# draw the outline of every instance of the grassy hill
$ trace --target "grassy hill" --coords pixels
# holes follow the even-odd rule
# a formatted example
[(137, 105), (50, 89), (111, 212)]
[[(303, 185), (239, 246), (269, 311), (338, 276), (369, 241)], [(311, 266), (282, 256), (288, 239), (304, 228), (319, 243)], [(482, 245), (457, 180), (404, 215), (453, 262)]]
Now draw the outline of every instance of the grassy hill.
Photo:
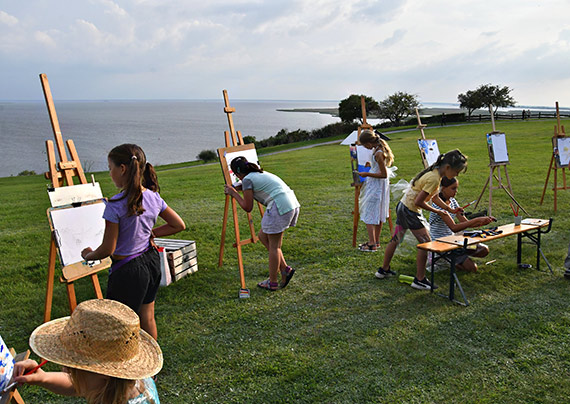
[[(165, 366), (159, 376), (158, 388), (163, 403), (371, 402), (522, 403), (561, 403), (570, 396), (569, 282), (563, 278), (561, 269), (569, 241), (569, 192), (559, 192), (557, 214), (553, 213), (553, 192), (548, 189), (544, 205), (538, 205), (552, 153), (551, 142), (555, 121), (497, 122), (506, 134), (511, 163), (508, 168), (514, 194), (533, 217), (555, 217), (552, 233), (543, 236), (543, 251), (555, 270), (553, 277), (542, 263), (541, 270), (516, 268), (516, 237), (489, 242), (493, 264), (481, 264), (479, 273), (458, 274), (471, 305), (466, 308), (392, 280), (378, 280), (373, 275), (384, 253), (364, 254), (351, 247), (353, 197), (348, 147), (329, 145), (262, 157), (263, 168), (282, 177), (295, 191), (302, 206), (298, 226), (285, 233), (284, 255), (298, 271), (286, 290), (270, 293), (256, 288), (255, 284), (267, 277), (267, 254), (260, 243), (243, 247), (247, 286), (251, 289), (251, 299), (238, 299), (239, 278), (230, 222), (223, 268), (217, 266), (224, 201), (223, 178), (218, 164), (158, 172), (163, 198), (185, 219), (188, 229), (175, 237), (197, 241), (199, 272), (159, 291), (156, 305), (160, 344), (164, 352)], [(32, 330), (42, 322), (49, 243), (49, 228), (45, 212), (49, 205), (43, 177), (1, 177), (0, 252), (0, 335), (18, 350), (28, 349), (27, 340)], [(485, 136), (490, 124), (436, 128), (425, 131), (428, 137), (437, 139), (441, 151), (459, 148), (470, 157), (468, 171), (460, 176), (459, 201), (466, 203), (478, 197), (489, 174)], [(390, 134), (399, 179), (410, 180), (422, 167), (416, 140), (420, 132)], [(392, 264), (395, 271), (413, 276), (415, 269), (415, 242), (411, 238), (399, 248)], [(28, 385), (21, 390), (26, 402), (72, 403), (77, 400), (61, 398)], [(501, 224), (513, 221), (508, 197), (498, 189), (493, 195), (493, 212)], [(56, 283), (52, 318), (68, 315), (65, 288)], [(76, 283), (78, 301), (95, 296), (87, 280)], [(116, 192), (106, 172), (95, 175), (107, 197)], [(535, 263), (535, 249), (525, 244), (522, 261)], [(437, 272), (436, 281), (445, 293), (449, 273)], [(389, 238), (388, 230), (382, 231), (382, 251)], [(365, 241), (365, 227), (360, 223), (359, 241)], [(105, 290), (106, 274), (99, 276)], [(240, 212), (241, 223), (245, 225), (245, 215)]]

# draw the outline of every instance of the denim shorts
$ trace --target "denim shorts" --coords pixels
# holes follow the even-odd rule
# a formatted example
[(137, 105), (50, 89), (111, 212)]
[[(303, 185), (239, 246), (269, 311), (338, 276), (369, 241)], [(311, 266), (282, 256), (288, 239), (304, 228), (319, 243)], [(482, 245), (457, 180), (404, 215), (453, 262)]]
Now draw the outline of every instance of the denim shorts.
[(276, 234), (284, 232), (288, 228), (296, 225), (299, 214), (299, 208), (296, 208), (282, 215), (279, 212), (275, 203), (271, 207), (266, 210), (263, 216), (261, 223), (261, 230), (266, 234)]

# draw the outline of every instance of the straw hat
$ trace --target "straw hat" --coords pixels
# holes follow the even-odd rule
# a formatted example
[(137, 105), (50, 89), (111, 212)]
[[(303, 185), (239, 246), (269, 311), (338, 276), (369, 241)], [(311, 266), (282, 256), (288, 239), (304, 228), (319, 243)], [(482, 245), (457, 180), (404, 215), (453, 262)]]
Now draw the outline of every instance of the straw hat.
[(132, 309), (117, 301), (102, 299), (95, 299), (80, 303), (69, 317), (60, 318), (43, 324), (35, 329), (30, 337), (30, 346), (37, 355), (52, 362), (65, 366), (123, 379), (136, 380), (152, 376), (159, 372), (163, 364), (162, 352), (156, 341), (140, 327), (139, 317)]

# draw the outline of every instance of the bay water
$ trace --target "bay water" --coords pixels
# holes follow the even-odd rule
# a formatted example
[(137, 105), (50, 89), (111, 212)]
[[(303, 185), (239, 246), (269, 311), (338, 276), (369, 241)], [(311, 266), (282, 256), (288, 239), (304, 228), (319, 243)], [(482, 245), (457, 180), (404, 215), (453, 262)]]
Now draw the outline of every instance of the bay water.
[[(229, 130), (228, 119), (224, 111), (224, 104), (221, 100), (188, 100), (54, 101), (63, 138), (73, 140), (85, 171), (103, 171), (107, 169), (107, 154), (114, 146), (124, 143), (135, 143), (141, 146), (147, 155), (148, 161), (155, 165), (193, 161), (202, 150), (214, 150), (225, 146), (224, 131)], [(16, 175), (25, 170), (32, 170), (39, 174), (48, 170), (45, 141), (54, 139), (45, 101), (0, 101), (0, 143), (2, 147), (2, 155), (0, 159), (0, 177)], [(237, 110), (232, 115), (235, 127), (244, 136), (253, 136), (259, 140), (275, 135), (282, 129), (293, 131), (299, 129), (312, 130), (340, 120), (330, 115), (311, 112), (284, 112), (277, 109), (312, 108), (338, 108), (338, 101), (272, 101), (232, 100), (229, 104)]]

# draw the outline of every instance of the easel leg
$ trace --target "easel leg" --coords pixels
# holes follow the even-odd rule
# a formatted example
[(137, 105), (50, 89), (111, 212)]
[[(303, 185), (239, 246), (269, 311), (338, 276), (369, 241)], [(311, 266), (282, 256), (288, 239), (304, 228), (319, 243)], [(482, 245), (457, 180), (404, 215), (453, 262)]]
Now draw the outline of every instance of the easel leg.
[[(239, 226), (237, 210), (236, 203), (235, 199), (232, 198), (232, 207), (234, 222), (234, 226), (236, 241), (236, 246), (237, 250), (240, 279), (241, 284), (240, 297), (249, 297), (249, 291), (246, 286), (245, 281), (245, 277), (244, 273), (242, 253), (241, 248)], [(244, 295), (247, 290), (247, 296)], [(242, 290), (244, 292), (242, 295)]]
[(557, 189), (558, 191), (557, 182), (557, 169), (555, 169), (554, 172), (554, 189), (553, 187), (554, 193), (554, 212), (558, 211), (557, 210)]
[(488, 178), (480, 194), (474, 207), (476, 209), (487, 187), (489, 183), (490, 178)]
[(67, 282), (66, 285), (68, 297), (68, 300), (70, 311), (71, 314), (77, 306), (75, 291), (74, 288), (74, 284), (71, 282)]
[(357, 234), (359, 217), (359, 203), (360, 185), (356, 185), (355, 188), (354, 210), (353, 213), (353, 228), (352, 247), (356, 247)]
[[(491, 167), (490, 169), (489, 184), (489, 206), (488, 210), (487, 215), (491, 216), (492, 214), (492, 200), (493, 180), (493, 175), (495, 167)], [(500, 174), (500, 169), (499, 172)]]
[(554, 155), (552, 155), (549, 168), (547, 174), (547, 175), (540, 202), (540, 205), (542, 205), (547, 187), (548, 185), (549, 178), (552, 168), (554, 160)]
[(97, 274), (93, 274), (92, 273), (91, 278), (95, 292), (97, 299), (103, 299), (103, 295), (102, 292), (98, 278)]
[(249, 228), (250, 228), (251, 242), (253, 243), (257, 242), (258, 239), (256, 234), (255, 231), (253, 223), (253, 218), (251, 212), (249, 212), (247, 213)]
[(221, 267), (223, 262), (223, 258), (225, 239), (227, 225), (229, 206), (229, 201), (231, 197), (228, 195), (226, 195), (224, 211), (222, 230), (220, 246), (218, 267)]
[[(511, 193), (511, 194), (513, 193), (511, 185), (510, 180), (508, 173), (507, 167), (505, 164), (504, 169), (505, 173), (505, 177), (506, 177), (509, 190)], [(500, 173), (500, 168), (499, 171)]]
[(12, 399), (18, 404), (25, 404), (24, 400), (23, 399), (18, 391), (19, 390), (15, 390)]
[(51, 313), (53, 294), (54, 283), (55, 269), (56, 251), (56, 247), (52, 237), (50, 244), (47, 277), (46, 293), (44, 315), (44, 323), (49, 321), (51, 317)]

